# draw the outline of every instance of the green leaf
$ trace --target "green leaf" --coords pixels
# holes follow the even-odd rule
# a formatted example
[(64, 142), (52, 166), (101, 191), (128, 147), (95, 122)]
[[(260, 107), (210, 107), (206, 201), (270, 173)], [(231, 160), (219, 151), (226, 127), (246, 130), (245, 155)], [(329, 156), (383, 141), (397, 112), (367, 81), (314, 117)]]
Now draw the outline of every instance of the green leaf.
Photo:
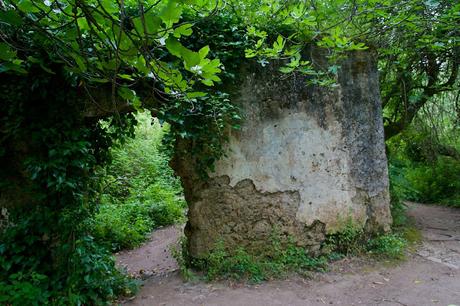
[(221, 64), (219, 59), (214, 59), (210, 61), (209, 60), (205, 60), (201, 63), (202, 65), (202, 69), (203, 73), (202, 74), (203, 78), (206, 78), (211, 79), (215, 81), (220, 81), (220, 78), (217, 77), (216, 74), (221, 72), (221, 69), (219, 68)]
[(145, 25), (145, 29), (147, 33), (145, 33), (144, 29), (144, 25), (140, 16), (133, 19), (133, 21), (136, 31), (142, 35), (152, 35), (156, 34), (160, 31), (161, 27), (161, 24), (162, 20), (151, 11), (149, 13), (145, 14), (144, 19)]
[(206, 79), (201, 81), (204, 85), (210, 86), (213, 86), (214, 84), (212, 80)]
[(109, 81), (108, 79), (100, 78), (91, 78), (90, 81), (98, 83), (108, 83)]
[(0, 59), (6, 61), (10, 61), (16, 58), (16, 51), (11, 48), (8, 44), (1, 42), (0, 43)]
[(280, 35), (278, 35), (277, 39), (273, 44), (273, 48), (275, 52), (279, 53), (283, 50), (285, 43), (284, 38)]
[(133, 65), (137, 70), (145, 75), (148, 75), (150, 71), (149, 70), (147, 67), (146, 61), (144, 57), (143, 56), (139, 56), (135, 61), (134, 59)]
[(117, 4), (117, 1), (109, 0), (100, 0), (100, 2), (104, 10), (105, 10), (109, 13), (114, 14), (119, 12), (119, 8)]
[(173, 55), (180, 58), (183, 58), (183, 54), (186, 49), (178, 40), (171, 37), (167, 40), (166, 41), (166, 47), (169, 52)]
[(191, 98), (190, 99), (199, 97), (203, 97), (207, 95), (206, 93), (202, 92), (190, 92), (186, 94), (187, 98)]
[(209, 46), (208, 45), (200, 49), (198, 53), (199, 53), (201, 59), (204, 59), (206, 57), (210, 50)]
[(245, 57), (248, 58), (252, 58), (258, 55), (258, 54), (255, 50), (249, 49), (245, 49)]
[(77, 19), (78, 27), (82, 30), (89, 30), (90, 28), (86, 19), (87, 18), (79, 18)]
[(182, 51), (182, 57), (184, 61), (184, 67), (188, 70), (192, 72), (201, 70), (202, 66), (200, 65), (202, 58), (201, 58), (199, 53), (198, 52), (194, 52), (185, 48)]
[(164, 7), (159, 16), (166, 26), (168, 28), (173, 27), (171, 26), (179, 21), (182, 14), (182, 9), (183, 11), (182, 5), (179, 4), (177, 0), (169, 0), (168, 4)]
[(86, 64), (84, 62), (84, 58), (79, 55), (75, 53), (70, 54), (75, 61), (77, 65), (80, 70), (80, 71), (85, 72), (87, 69)]
[(119, 94), (121, 98), (131, 101), (136, 96), (135, 91), (132, 90), (126, 87), (123, 86), (118, 88), (118, 94)]
[(135, 91), (123, 86), (118, 88), (118, 93), (120, 97), (130, 102), (136, 110), (139, 110), (141, 107), (141, 102)]
[(133, 76), (128, 74), (118, 74), (118, 77), (122, 79), (131, 80), (133, 80)]
[(5, 62), (7, 63), (0, 64), (0, 73), (3, 72), (10, 71), (14, 71), (22, 74), (26, 74), (27, 72), (28, 71), (23, 68), (22, 68), (20, 64), (12, 62)]
[(280, 72), (285, 73), (292, 73), (290, 72), (294, 71), (295, 68), (294, 67), (290, 67), (284, 66), (286, 67), (282, 67), (278, 70), (280, 70)]
[(40, 11), (38, 7), (30, 0), (20, 0), (17, 5), (20, 10), (26, 13), (36, 13)]
[(190, 36), (193, 32), (192, 28), (192, 24), (186, 23), (188, 24), (184, 24), (174, 29), (174, 34), (173, 32), (174, 37), (179, 38), (182, 36)]
[(17, 12), (12, 10), (7, 10), (9, 11), (0, 11), (0, 21), (1, 19), (3, 23), (4, 22), (14, 26), (19, 26), (23, 23), (21, 18)]

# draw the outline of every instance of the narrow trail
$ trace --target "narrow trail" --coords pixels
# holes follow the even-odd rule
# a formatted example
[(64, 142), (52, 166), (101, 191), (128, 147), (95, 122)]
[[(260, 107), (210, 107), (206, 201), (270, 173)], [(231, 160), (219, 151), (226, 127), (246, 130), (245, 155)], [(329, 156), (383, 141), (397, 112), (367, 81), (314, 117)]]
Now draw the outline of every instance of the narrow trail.
[(282, 280), (271, 281), (256, 285), (233, 284), (228, 282), (210, 283), (183, 283), (177, 271), (177, 264), (171, 258), (168, 245), (175, 244), (181, 231), (178, 227), (165, 228), (153, 234), (151, 240), (139, 249), (117, 254), (119, 264), (127, 268), (130, 273), (146, 279), (143, 287), (134, 299), (124, 302), (125, 305), (214, 305), (223, 306), (312, 305), (381, 305), (412, 306), (435, 305), (460, 305), (460, 209), (449, 208), (409, 203), (409, 213), (414, 219), (423, 236), (422, 242), (415, 252), (411, 253), (406, 261), (397, 265), (391, 265), (383, 263), (374, 263), (359, 258), (343, 260), (333, 264), (330, 272), (314, 274), (311, 279), (305, 279), (295, 276)]

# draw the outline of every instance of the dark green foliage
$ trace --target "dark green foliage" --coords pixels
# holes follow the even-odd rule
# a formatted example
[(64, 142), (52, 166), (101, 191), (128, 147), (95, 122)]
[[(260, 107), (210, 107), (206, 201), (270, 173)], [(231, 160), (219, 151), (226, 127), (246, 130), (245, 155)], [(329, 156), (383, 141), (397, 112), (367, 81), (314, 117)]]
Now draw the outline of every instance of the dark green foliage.
[(268, 252), (258, 252), (260, 253), (249, 252), (242, 247), (231, 250), (225, 247), (223, 241), (218, 241), (213, 249), (206, 258), (195, 259), (190, 256), (187, 249), (187, 239), (183, 236), (180, 242), (180, 249), (173, 249), (173, 256), (177, 260), (182, 276), (187, 280), (198, 278), (194, 271), (198, 270), (203, 273), (204, 278), (208, 281), (223, 279), (228, 279), (242, 281), (247, 281), (257, 283), (266, 280), (285, 277), (291, 273), (297, 273), (307, 276), (310, 271), (322, 271), (326, 270), (328, 258), (333, 258), (330, 256), (324, 256), (314, 257), (304, 248), (296, 246), (291, 239), (282, 245), (281, 237), (275, 230), (273, 234), (266, 246)]
[(43, 229), (49, 229), (42, 221), (43, 216), (37, 211), (39, 217), (21, 221), (1, 235), (3, 239), (0, 247), (2, 278), (0, 278), (0, 303), (10, 303), (14, 305), (43, 305), (47, 304), (60, 305), (69, 305), (88, 304), (103, 305), (105, 301), (113, 299), (120, 295), (131, 294), (136, 290), (136, 284), (128, 279), (115, 268), (112, 256), (107, 250), (96, 245), (91, 236), (84, 236), (74, 241), (70, 241), (62, 246), (61, 250), (44, 249), (51, 239), (46, 233), (31, 232), (31, 228), (35, 229), (37, 225), (31, 222), (40, 222)]
[(460, 206), (460, 145), (458, 101), (460, 96), (454, 92), (441, 93), (432, 97), (432, 103), (423, 106), (409, 127), (401, 134), (387, 141), (390, 159), (390, 177), (392, 185), (396, 187), (395, 191), (402, 200), (409, 200), (418, 202), (456, 206)]
[[(195, 169), (202, 178), (207, 178), (208, 171), (213, 171), (215, 162), (225, 154), (222, 144), (228, 140), (228, 133), (229, 129), (239, 129), (239, 124), (241, 119), (239, 115), (238, 108), (230, 103), (229, 94), (218, 91), (211, 95), (194, 99), (191, 104), (185, 105), (178, 102), (173, 105), (166, 107), (159, 112), (158, 116), (161, 121), (168, 122), (171, 126), (170, 134), (164, 140), (172, 150), (174, 148), (179, 156), (183, 156), (190, 155), (196, 160)], [(187, 146), (178, 148), (173, 146), (178, 138)]]
[(109, 251), (95, 243), (91, 236), (85, 236), (75, 241), (75, 251), (70, 259), (70, 263), (76, 271), (68, 276), (69, 287), (72, 288), (68, 297), (61, 298), (62, 302), (58, 300), (58, 304), (105, 304), (107, 300), (113, 299), (121, 295), (130, 295), (137, 291), (138, 283), (133, 280), (127, 280), (126, 276), (116, 269), (113, 256)]
[(113, 204), (107, 203), (102, 205), (98, 213), (94, 218), (94, 227), (93, 234), (98, 242), (105, 244), (114, 251), (133, 248), (139, 245), (145, 240), (147, 236), (154, 228), (155, 224), (149, 214), (150, 206), (138, 203), (127, 203)]
[(65, 305), (88, 304), (104, 304), (122, 294), (132, 291), (131, 281), (115, 269), (114, 260), (105, 248), (98, 246), (90, 235), (90, 217), (97, 207), (92, 200), (98, 189), (98, 180), (94, 173), (96, 168), (108, 160), (107, 151), (115, 138), (121, 139), (132, 134), (133, 117), (129, 115), (120, 116), (117, 121), (117, 128), (103, 127), (96, 121), (84, 120), (79, 114), (75, 104), (75, 92), (62, 76), (43, 73), (27, 78), (8, 76), (10, 82), (4, 82), (6, 76), (2, 74), (0, 97), (11, 102), (1, 104), (1, 143), (3, 150), (0, 160), (1, 168), (5, 169), (0, 179), (3, 203), (7, 204), (9, 215), (8, 225), (0, 230), (0, 291), (1, 303), (17, 305), (41, 305), (48, 304)]
[(438, 157), (436, 161), (428, 164), (418, 163), (414, 163), (412, 167), (406, 169), (406, 177), (413, 188), (418, 192), (408, 199), (424, 203), (438, 203), (453, 206), (460, 207), (460, 162), (448, 157)]
[[(436, 139), (431, 135), (419, 129), (413, 128), (401, 136), (396, 138), (389, 142), (390, 154), (390, 161), (389, 170), (392, 189), (392, 196), (397, 196), (401, 200), (409, 200), (423, 203), (440, 204), (451, 206), (460, 206), (460, 160), (455, 157), (456, 147), (455, 142), (450, 148), (452, 154), (446, 155), (445, 148), (448, 147), (449, 143), (438, 138)], [(457, 140), (456, 132), (448, 130), (443, 132), (445, 138)]]
[[(222, 10), (215, 14), (203, 20), (199, 20), (195, 25), (195, 31), (186, 39), (184, 43), (191, 48), (198, 48), (204, 45), (209, 45), (212, 56), (220, 59), (224, 68), (220, 75), (223, 81), (222, 87), (228, 88), (240, 82), (238, 78), (238, 73), (245, 61), (245, 49), (251, 45), (247, 38), (246, 31), (246, 25), (237, 19), (237, 14), (228, 10)], [(188, 17), (193, 19), (193, 16)]]
[(255, 256), (251, 256), (241, 248), (237, 249), (234, 255), (230, 256), (225, 250), (223, 244), (218, 243), (215, 248), (210, 254), (205, 263), (203, 263), (203, 267), (206, 272), (206, 276), (210, 281), (218, 278), (247, 279), (256, 282), (258, 282), (266, 278), (263, 267), (264, 264), (256, 259)]
[[(131, 27), (119, 29), (120, 14), (99, 14), (100, 6), (95, 2), (79, 2), (79, 22), (71, 18), (72, 5), (67, 6), (68, 14), (57, 13), (42, 3), (36, 8), (30, 1), (22, 1), (20, 10), (12, 9), (19, 1), (9, 1), (0, 7), (1, 29), (5, 43), (0, 43), (0, 99), (0, 168), (1, 206), (8, 206), (9, 226), (0, 229), (0, 278), (2, 303), (25, 304), (102, 304), (112, 300), (120, 293), (128, 293), (130, 282), (115, 269), (113, 259), (99, 243), (111, 234), (118, 240), (109, 246), (119, 248), (132, 239), (131, 246), (138, 243), (153, 227), (173, 222), (182, 215), (182, 207), (178, 206), (177, 182), (171, 181), (163, 166), (166, 160), (159, 161), (161, 167), (144, 160), (141, 155), (113, 156), (121, 162), (114, 167), (132, 176), (127, 181), (107, 169), (116, 182), (106, 191), (112, 196), (103, 196), (106, 206), (102, 206), (96, 221), (92, 217), (98, 210), (98, 192), (108, 184), (100, 185), (100, 173), (110, 160), (110, 148), (134, 132), (135, 121), (132, 115), (121, 113), (111, 106), (117, 101), (109, 101), (109, 105), (101, 105), (87, 93), (105, 92), (128, 104), (124, 111), (139, 108), (140, 97), (150, 101), (152, 108), (173, 125), (171, 148), (177, 137), (193, 140), (194, 149), (189, 152), (198, 155), (203, 173), (222, 153), (221, 142), (228, 122), (240, 119), (225, 93), (205, 94), (209, 89), (197, 92), (190, 87), (198, 78), (208, 85), (218, 81), (219, 61), (206, 58), (206, 47), (200, 54), (184, 48), (168, 62), (159, 61), (159, 57), (175, 52), (172, 44), (160, 46), (153, 37), (162, 31), (157, 29), (148, 37), (135, 36), (142, 42), (134, 44), (117, 33), (132, 31)], [(170, 6), (164, 9), (152, 9), (149, 14), (162, 16), (162, 26), (170, 27), (179, 20), (167, 13), (176, 10), (180, 18), (180, 7)], [(84, 117), (88, 106), (102, 112), (94, 118)], [(204, 66), (201, 75), (191, 69), (189, 62)], [(124, 222), (122, 227), (120, 220), (133, 221), (134, 230)], [(128, 160), (132, 162), (129, 169), (121, 167)], [(149, 169), (144, 177), (137, 171)], [(156, 48), (145, 48), (145, 44), (155, 44)], [(120, 46), (103, 35), (110, 35)], [(171, 37), (180, 35), (174, 31), (169, 32)], [(161, 8), (173, 0), (160, 3)], [(98, 123), (103, 116), (107, 123)], [(138, 9), (127, 12), (138, 14)], [(90, 234), (98, 236), (96, 242)], [(143, 151), (150, 146), (146, 142)]]

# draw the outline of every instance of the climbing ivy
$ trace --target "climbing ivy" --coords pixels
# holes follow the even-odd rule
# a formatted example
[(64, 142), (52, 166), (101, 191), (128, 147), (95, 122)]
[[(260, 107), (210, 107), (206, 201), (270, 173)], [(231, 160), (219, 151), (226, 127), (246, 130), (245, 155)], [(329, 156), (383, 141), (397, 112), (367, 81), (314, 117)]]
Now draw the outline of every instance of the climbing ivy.
[(96, 120), (88, 121), (80, 115), (73, 88), (58, 69), (52, 75), (40, 69), (27, 76), (1, 75), (0, 97), (4, 101), (10, 101), (0, 105), (3, 149), (0, 159), (2, 174), (0, 178), (2, 206), (7, 206), (9, 213), (9, 223), (0, 233), (0, 302), (15, 305), (41, 305), (49, 303), (58, 305), (81, 304), (99, 304), (133, 290), (130, 282), (116, 269), (110, 253), (96, 244), (91, 236), (89, 219), (97, 208), (94, 197), (98, 190), (98, 183), (94, 174), (96, 168), (109, 160), (108, 149), (116, 139), (120, 140), (132, 134), (134, 121), (131, 115), (120, 115), (111, 126), (103, 126)]

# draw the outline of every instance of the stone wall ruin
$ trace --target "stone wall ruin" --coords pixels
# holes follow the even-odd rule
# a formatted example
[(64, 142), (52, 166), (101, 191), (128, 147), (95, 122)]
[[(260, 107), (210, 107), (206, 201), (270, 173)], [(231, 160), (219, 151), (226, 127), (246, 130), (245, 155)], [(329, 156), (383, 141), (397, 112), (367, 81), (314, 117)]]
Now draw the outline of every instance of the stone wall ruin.
[(245, 120), (241, 130), (231, 132), (227, 156), (216, 163), (216, 170), (207, 181), (200, 180), (193, 170), (193, 162), (184, 157), (176, 157), (173, 166), (182, 180), (189, 208), (186, 232), (190, 254), (195, 257), (205, 257), (220, 239), (229, 250), (241, 246), (252, 252), (262, 252), (275, 229), (284, 238), (290, 237), (298, 245), (317, 253), (326, 235), (340, 231), (350, 221), (369, 232), (388, 231), (391, 223), (389, 204), (388, 181), (378, 77), (375, 56), (372, 52), (353, 52), (341, 64), (338, 79), (339, 86), (332, 88), (307, 86), (304, 78), (297, 75), (282, 75), (274, 64), (266, 68), (251, 66), (240, 73), (244, 81), (234, 93), (234, 100), (241, 106)]

